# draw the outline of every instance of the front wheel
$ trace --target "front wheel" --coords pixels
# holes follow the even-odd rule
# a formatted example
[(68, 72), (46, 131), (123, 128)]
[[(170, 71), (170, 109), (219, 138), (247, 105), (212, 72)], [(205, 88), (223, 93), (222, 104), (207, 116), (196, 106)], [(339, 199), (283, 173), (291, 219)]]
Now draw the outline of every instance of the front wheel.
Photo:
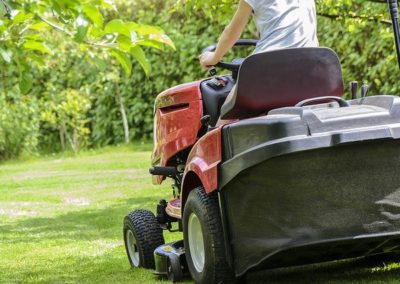
[(219, 209), (217, 193), (207, 195), (202, 187), (198, 187), (190, 192), (185, 207), (183, 215), (184, 243), (188, 267), (191, 274), (196, 283), (232, 283), (236, 281), (232, 271), (229, 267), (226, 259), (225, 248), (221, 219)]
[(124, 220), (123, 231), (125, 246), (129, 261), (132, 267), (141, 267), (149, 269), (155, 269), (154, 250), (159, 246), (164, 244), (164, 239), (162, 230), (156, 218), (152, 212), (145, 210), (136, 210), (127, 215)]

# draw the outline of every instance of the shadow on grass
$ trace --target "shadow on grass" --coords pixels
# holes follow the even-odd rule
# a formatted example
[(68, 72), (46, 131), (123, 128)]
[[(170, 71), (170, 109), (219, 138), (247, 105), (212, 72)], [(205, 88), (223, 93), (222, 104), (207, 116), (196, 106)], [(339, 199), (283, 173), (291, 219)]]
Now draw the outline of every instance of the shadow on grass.
[(120, 239), (122, 234), (122, 228), (123, 218), (131, 211), (139, 208), (147, 208), (154, 211), (157, 201), (153, 197), (141, 198), (139, 197), (125, 200), (110, 207), (99, 209), (85, 209), (71, 212), (51, 218), (32, 218), (13, 223), (14, 224), (0, 226), (1, 238), (3, 243), (25, 243), (29, 238), (29, 242), (42, 242), (46, 239), (51, 240), (86, 240), (93, 241), (103, 239)]
[(384, 255), (371, 258), (362, 258), (331, 262), (319, 264), (309, 265), (258, 272), (253, 272), (247, 276), (248, 283), (266, 283), (267, 280), (270, 284), (279, 283), (337, 283), (399, 283), (400, 275), (400, 265), (391, 265), (398, 263), (400, 259), (400, 255)]
[(10, 280), (10, 283), (99, 283), (156, 283), (162, 280), (153, 274), (150, 270), (138, 269), (133, 269), (129, 266), (123, 246), (109, 251), (108, 253), (100, 256), (85, 256), (73, 258), (59, 258), (48, 266), (38, 266), (30, 269), (15, 271), (10, 271), (6, 279)]
[[(46, 242), (47, 240), (64, 242), (69, 241), (94, 241), (107, 239), (120, 240), (121, 246), (112, 249), (103, 255), (95, 256), (87, 256), (83, 255), (78, 257), (62, 259), (58, 258), (51, 268), (45, 267), (38, 267), (31, 271), (19, 271), (13, 274), (17, 282), (26, 279), (39, 279), (43, 282), (80, 282), (105, 283), (114, 278), (117, 283), (126, 282), (134, 280), (138, 282), (156, 282), (157, 278), (149, 271), (142, 270), (130, 271), (122, 243), (122, 220), (129, 211), (139, 208), (148, 208), (154, 211), (157, 200), (152, 196), (127, 199), (106, 208), (96, 209), (88, 209), (71, 212), (51, 218), (33, 218), (16, 222), (10, 225), (0, 226), (2, 244), (22, 244), (26, 242)], [(388, 256), (374, 259), (360, 259), (281, 269), (252, 273), (247, 276), (248, 283), (397, 283), (400, 278), (400, 265), (390, 265), (400, 260), (400, 256), (394, 257)], [(85, 278), (89, 281), (81, 281)]]

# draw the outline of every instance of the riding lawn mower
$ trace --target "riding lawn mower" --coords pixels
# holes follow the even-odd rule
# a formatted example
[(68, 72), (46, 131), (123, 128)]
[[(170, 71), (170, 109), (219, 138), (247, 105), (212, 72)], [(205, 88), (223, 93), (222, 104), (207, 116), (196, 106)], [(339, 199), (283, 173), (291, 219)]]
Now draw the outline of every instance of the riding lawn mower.
[[(127, 254), (132, 266), (154, 269), (156, 274), (176, 282), (189, 273), (196, 283), (233, 283), (251, 271), (284, 267), (397, 252), (400, 248), (400, 97), (383, 95), (368, 97), (368, 87), (363, 85), (359, 96), (357, 82), (351, 82), (351, 100), (343, 100), (344, 87), (340, 62), (335, 52), (327, 48), (290, 48), (251, 55), (243, 60), (220, 62), (215, 66), (232, 71), (232, 75), (216, 76), (203, 80), (178, 86), (165, 91), (156, 98), (154, 118), (154, 146), (151, 172), (154, 184), (160, 184), (168, 178), (173, 181), (173, 197), (171, 201), (161, 200), (156, 206), (156, 215), (146, 210), (136, 210), (125, 216), (123, 232)], [(397, 0), (388, 0), (395, 35), (397, 54), (400, 62), (400, 39)], [(168, 244), (164, 243), (163, 231), (171, 230), (175, 222), (184, 239)], [(237, 45), (256, 45), (256, 40), (240, 40)]]

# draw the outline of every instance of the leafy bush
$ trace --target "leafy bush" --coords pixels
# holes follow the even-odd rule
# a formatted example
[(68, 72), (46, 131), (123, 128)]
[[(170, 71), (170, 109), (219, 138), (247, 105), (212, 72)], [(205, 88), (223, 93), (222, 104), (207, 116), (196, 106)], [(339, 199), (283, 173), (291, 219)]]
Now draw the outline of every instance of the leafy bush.
[[(133, 64), (131, 75), (127, 76), (120, 67), (118, 59), (105, 52), (94, 51), (67, 41), (61, 36), (47, 32), (57, 52), (45, 56), (34, 56), (34, 60), (43, 61), (42, 67), (31, 67), (30, 79), (33, 83), (28, 97), (23, 97), (14, 86), (18, 84), (20, 72), (17, 66), (9, 64), (0, 70), (0, 93), (4, 92), (1, 108), (5, 110), (2, 114), (2, 120), (12, 124), (17, 114), (10, 112), (8, 108), (14, 97), (18, 97), (21, 104), (33, 106), (37, 112), (33, 120), (30, 112), (19, 112), (19, 121), (30, 121), (32, 134), (25, 134), (28, 149), (33, 149), (37, 143), (40, 150), (53, 152), (68, 148), (94, 147), (127, 142), (133, 139), (151, 138), (153, 123), (153, 103), (157, 94), (170, 87), (205, 77), (209, 75), (200, 69), (197, 58), (203, 48), (216, 41), (224, 26), (231, 15), (237, 1), (201, 0), (181, 0), (181, 9), (175, 7), (176, 0), (132, 0), (128, 1), (118, 0), (119, 17), (127, 21), (133, 21), (162, 27), (176, 45), (176, 51), (156, 44), (149, 47), (143, 47), (152, 70), (148, 78), (139, 64)], [(322, 46), (328, 46), (337, 52), (342, 61), (345, 84), (352, 80), (370, 84), (371, 94), (400, 94), (399, 72), (395, 56), (392, 32), (389, 22), (386, 5), (372, 1), (350, 0), (333, 1), (329, 0), (317, 0), (318, 11), (319, 37)], [(9, 147), (0, 154), (0, 159), (20, 153), (20, 150), (9, 150), (12, 143), (8, 143)], [(115, 17), (115, 10), (106, 10), (104, 14), (104, 23)], [(254, 38), (254, 26), (250, 25), (243, 38)], [(63, 134), (59, 135), (63, 124), (67, 125)], [(1, 145), (5, 144), (5, 136), (3, 131)], [(247, 50), (236, 54), (243, 55), (251, 52)], [(77, 107), (64, 109), (63, 104)], [(16, 148), (22, 149), (20, 145), (26, 145), (18, 142)], [(6, 56), (3, 49), (0, 59)], [(14, 154), (4, 154), (4, 151), (10, 151)], [(218, 11), (212, 11), (213, 7), (217, 7)], [(14, 135), (18, 137), (19, 129)]]
[[(217, 40), (219, 31), (224, 27), (216, 21), (204, 21), (202, 14), (195, 14), (188, 18), (181, 12), (170, 12), (176, 1), (153, 1), (144, 1), (124, 2), (120, 9), (131, 15), (134, 20), (148, 22), (162, 27), (175, 43), (176, 51), (166, 50), (146, 50), (147, 57), (152, 67), (151, 75), (148, 79), (138, 66), (133, 66), (131, 77), (126, 77), (110, 68), (106, 69), (101, 77), (100, 82), (96, 83), (92, 121), (93, 129), (93, 140), (95, 145), (106, 145), (124, 142), (120, 110), (115, 96), (119, 92), (124, 101), (129, 122), (131, 139), (151, 138), (153, 125), (153, 103), (156, 96), (164, 90), (175, 85), (196, 80), (206, 76), (206, 72), (200, 69), (197, 58), (203, 48)], [(109, 79), (109, 73), (114, 73), (118, 78), (118, 83)]]
[(39, 128), (38, 105), (36, 99), (29, 97), (20, 95), (16, 92), (11, 91), (7, 94), (0, 92), (0, 160), (16, 157), (24, 151), (35, 151), (38, 141)]
[(61, 150), (65, 150), (68, 144), (72, 150), (76, 153), (83, 147), (89, 145), (89, 137), (90, 131), (87, 125), (88, 123), (87, 114), (91, 107), (91, 101), (85, 94), (73, 89), (67, 89), (52, 95), (51, 98), (44, 101), (43, 110), (41, 114), (41, 120), (49, 125), (54, 131), (58, 131), (59, 134)]

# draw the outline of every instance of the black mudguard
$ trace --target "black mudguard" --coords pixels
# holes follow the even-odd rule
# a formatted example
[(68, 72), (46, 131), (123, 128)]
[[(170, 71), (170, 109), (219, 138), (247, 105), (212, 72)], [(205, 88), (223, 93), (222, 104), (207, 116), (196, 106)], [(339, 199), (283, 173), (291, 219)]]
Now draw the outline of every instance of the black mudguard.
[[(223, 134), (224, 144), (224, 161), (220, 167), (220, 197), (228, 244), (231, 250), (235, 272), (239, 276), (251, 270), (306, 264), (400, 250), (400, 145), (398, 112), (388, 103), (388, 107), (354, 107), (354, 111), (362, 112), (363, 119), (339, 117), (335, 126), (334, 113), (327, 119), (310, 108), (311, 118), (320, 122), (311, 124), (302, 116), (274, 116), (241, 122), (225, 127)], [(290, 113), (303, 112), (303, 110), (284, 110)], [(351, 114), (351, 108), (346, 108), (345, 115)]]
[(242, 172), (223, 189), (222, 194), (229, 231), (230, 243), (233, 249), (235, 271), (240, 275), (253, 268), (269, 268), (340, 259), (400, 249), (400, 181), (399, 169), (400, 163), (400, 141), (378, 141), (359, 145), (353, 145), (303, 152), (271, 159)]

